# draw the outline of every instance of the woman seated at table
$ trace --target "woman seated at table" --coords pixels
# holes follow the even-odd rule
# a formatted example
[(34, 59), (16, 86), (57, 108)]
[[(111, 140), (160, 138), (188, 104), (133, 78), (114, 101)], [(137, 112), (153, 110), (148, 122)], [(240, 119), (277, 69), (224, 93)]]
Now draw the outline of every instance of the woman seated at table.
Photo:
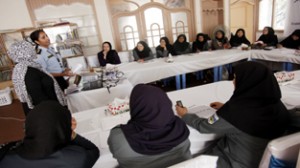
[(190, 45), (187, 41), (187, 39), (185, 35), (184, 34), (180, 34), (177, 38), (177, 39), (173, 45), (174, 50), (177, 56), (178, 55), (179, 55), (191, 53), (191, 49)]
[(197, 53), (203, 51), (208, 51), (210, 49), (207, 40), (208, 42), (208, 36), (206, 34), (200, 33), (198, 34), (197, 35), (196, 39), (193, 43), (192, 48), (193, 53)]
[(247, 38), (245, 34), (245, 30), (241, 28), (237, 30), (234, 36), (231, 37), (230, 42), (231, 46), (233, 47), (237, 47), (243, 44), (245, 44), (249, 46), (250, 46), (251, 43), (250, 42)]
[(201, 118), (194, 114), (189, 114), (187, 108), (176, 106), (176, 110), (179, 116), (188, 124), (202, 133), (213, 133), (219, 135), (221, 138), (214, 147), (205, 154), (220, 156), (217, 163), (218, 166), (223, 168), (258, 167), (260, 161), (264, 151), (269, 141), (283, 135), (288, 123), (288, 111), (281, 101), (281, 92), (278, 84), (272, 72), (268, 68), (261, 64), (256, 62), (245, 62), (236, 66), (235, 71), (235, 78), (233, 81), (235, 88), (233, 95), (225, 104), (218, 102), (211, 103), (211, 107), (217, 109), (217, 113), (207, 119)]
[(263, 29), (263, 33), (259, 38), (256, 43), (262, 43), (260, 44), (264, 47), (269, 46), (273, 46), (275, 47), (277, 45), (278, 41), (277, 35), (275, 35), (274, 29), (270, 27), (266, 27)]
[(91, 168), (99, 157), (99, 149), (92, 143), (74, 132), (76, 125), (76, 121), (71, 119), (70, 111), (55, 101), (45, 101), (34, 108), (28, 115), (25, 122), (25, 137), (21, 142), (15, 143), (14, 147), (5, 149), (6, 154), (0, 163), (0, 168), (15, 168), (20, 167), (25, 168), (41, 167), (55, 168), (53, 167), (76, 168)]
[(296, 29), (298, 30), (295, 30), (292, 34), (282, 41), (277, 45), (278, 48), (282, 48), (282, 47), (294, 49), (300, 49), (300, 29)]
[(167, 57), (169, 54), (174, 55), (175, 55), (175, 53), (173, 47), (170, 43), (168, 38), (167, 37), (163, 37), (161, 38), (160, 39), (160, 45), (156, 47), (156, 50), (157, 58)]
[(154, 58), (153, 54), (147, 43), (143, 41), (139, 41), (137, 44), (137, 45), (133, 50), (133, 54), (134, 60), (138, 62), (142, 62), (150, 60)]
[(40, 64), (34, 61), (37, 57), (36, 52), (33, 47), (29, 42), (26, 41), (16, 42), (16, 43), (12, 44), (9, 50), (9, 56), (16, 64), (13, 70), (12, 79), (15, 91), (19, 99), (23, 106), (23, 110), (26, 116), (29, 111), (42, 102), (48, 100), (53, 100), (58, 101), (61, 105), (66, 106), (67, 104), (65, 100), (64, 94), (59, 86), (57, 82), (52, 75), (45, 71)]
[(212, 41), (212, 49), (215, 50), (223, 49), (227, 49), (231, 48), (230, 44), (227, 37), (225, 35), (224, 31), (220, 30), (219, 30), (215, 32), (215, 36), (213, 40)]
[(108, 141), (109, 148), (114, 158), (116, 158), (120, 167), (127, 168), (150, 168), (167, 167), (191, 158), (190, 147), (190, 142), (188, 138), (189, 134), (189, 130), (184, 122), (174, 115), (172, 108), (172, 103), (164, 91), (156, 87), (140, 84), (133, 88), (130, 98), (130, 112), (131, 118), (127, 124), (118, 126), (112, 129), (109, 136)]
[(112, 64), (120, 64), (121, 62), (118, 54), (116, 50), (112, 50), (112, 47), (110, 42), (104, 42), (102, 45), (102, 51), (97, 54), (98, 55), (98, 59), (100, 64), (100, 66), (106, 66), (107, 63)]

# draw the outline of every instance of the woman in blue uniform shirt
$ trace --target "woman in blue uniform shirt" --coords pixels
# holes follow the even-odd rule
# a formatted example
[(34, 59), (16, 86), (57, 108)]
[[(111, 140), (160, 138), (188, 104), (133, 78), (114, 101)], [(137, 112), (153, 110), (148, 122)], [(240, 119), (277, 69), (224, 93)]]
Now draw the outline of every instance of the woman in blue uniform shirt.
[(50, 46), (50, 40), (46, 33), (41, 29), (31, 32), (30, 36), (31, 40), (36, 44), (36, 49), (38, 56), (37, 60), (36, 61), (42, 66), (44, 70), (48, 72), (54, 76), (62, 90), (66, 89), (68, 87), (68, 83), (64, 78), (64, 76), (71, 76), (73, 75), (70, 69), (64, 68), (62, 64), (62, 59), (60, 55), (56, 53), (54, 49)]

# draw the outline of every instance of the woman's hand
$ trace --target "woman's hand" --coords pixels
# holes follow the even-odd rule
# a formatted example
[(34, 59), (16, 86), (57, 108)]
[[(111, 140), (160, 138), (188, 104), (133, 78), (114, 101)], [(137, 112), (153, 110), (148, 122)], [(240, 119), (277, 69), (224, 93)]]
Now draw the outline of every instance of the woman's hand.
[(186, 107), (181, 107), (176, 105), (175, 108), (176, 106), (176, 111), (179, 116), (182, 117), (187, 114), (188, 111)]
[(64, 76), (74, 76), (73, 72), (69, 69), (64, 69), (66, 70), (62, 73), (63, 75)]
[(75, 118), (73, 117), (72, 116), (71, 123), (71, 128), (72, 132), (71, 136), (71, 140), (74, 140), (76, 138), (76, 134), (75, 130), (77, 126), (77, 122)]
[(144, 63), (144, 59), (140, 59), (136, 62), (143, 63)]
[(224, 104), (220, 102), (213, 102), (210, 104), (210, 108), (211, 107), (217, 110), (221, 108)]
[(75, 118), (73, 116), (71, 122), (71, 128), (73, 132), (75, 130), (77, 126), (77, 122)]
[(277, 44), (277, 48), (283, 48), (283, 45), (279, 44)]

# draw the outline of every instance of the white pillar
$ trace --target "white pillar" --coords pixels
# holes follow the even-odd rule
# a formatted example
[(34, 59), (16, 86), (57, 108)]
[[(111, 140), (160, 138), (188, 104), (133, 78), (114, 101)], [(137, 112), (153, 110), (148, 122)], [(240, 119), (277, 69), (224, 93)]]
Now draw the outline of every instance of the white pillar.
[(200, 0), (194, 0), (194, 13), (195, 19), (196, 33), (198, 33), (202, 32), (202, 4)]
[(95, 7), (98, 21), (98, 25), (99, 25), (100, 32), (103, 42), (106, 41), (112, 42), (111, 43), (113, 48), (115, 48), (115, 45), (113, 35), (113, 29), (110, 19), (111, 21), (111, 16), (110, 16), (108, 11), (107, 6), (106, 0), (94, 0)]
[(224, 25), (229, 28), (230, 28), (230, 0), (223, 0), (223, 5), (224, 19)]

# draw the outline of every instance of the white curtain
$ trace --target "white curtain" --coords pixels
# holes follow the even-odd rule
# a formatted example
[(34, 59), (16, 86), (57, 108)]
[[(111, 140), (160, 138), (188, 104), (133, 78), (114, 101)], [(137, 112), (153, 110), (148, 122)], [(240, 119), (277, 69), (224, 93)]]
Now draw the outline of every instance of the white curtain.
[(286, 16), (286, 19), (284, 32), (284, 36), (289, 36), (294, 30), (299, 29), (300, 29), (300, 19), (299, 15), (300, 7), (300, 0), (288, 0), (288, 4)]

